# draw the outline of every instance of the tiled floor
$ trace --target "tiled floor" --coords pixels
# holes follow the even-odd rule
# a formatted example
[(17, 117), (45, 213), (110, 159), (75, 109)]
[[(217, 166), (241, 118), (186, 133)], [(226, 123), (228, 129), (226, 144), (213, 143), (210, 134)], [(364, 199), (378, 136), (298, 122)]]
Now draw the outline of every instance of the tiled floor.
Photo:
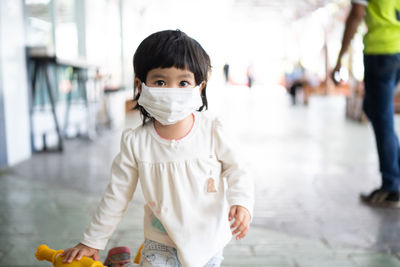
[[(248, 162), (256, 184), (256, 207), (252, 228), (247, 238), (240, 241), (232, 241), (225, 250), (223, 266), (351, 267), (385, 267), (400, 266), (400, 210), (374, 209), (362, 205), (357, 198), (359, 193), (368, 191), (379, 185), (378, 167), (373, 136), (369, 125), (346, 120), (344, 113), (345, 102), (343, 97), (312, 97), (308, 107), (292, 106), (284, 90), (276, 87), (254, 87), (251, 91), (243, 87), (211, 86), (208, 90), (211, 110), (219, 114), (242, 145), (242, 152)], [(76, 139), (67, 141), (65, 153), (36, 154), (31, 159), (0, 173), (0, 267), (25, 266), (52, 266), (48, 263), (35, 261), (34, 254), (37, 246), (44, 243), (55, 249), (67, 248), (78, 242), (81, 233), (85, 228), (107, 182), (111, 159), (117, 154), (121, 129), (101, 133), (95, 142)], [(140, 192), (138, 192), (127, 214), (107, 246), (128, 245), (135, 252), (143, 239), (142, 226), (143, 204)], [(139, 123), (137, 114), (130, 114), (126, 123), (130, 128)], [(400, 127), (400, 120), (396, 117), (396, 125)]]

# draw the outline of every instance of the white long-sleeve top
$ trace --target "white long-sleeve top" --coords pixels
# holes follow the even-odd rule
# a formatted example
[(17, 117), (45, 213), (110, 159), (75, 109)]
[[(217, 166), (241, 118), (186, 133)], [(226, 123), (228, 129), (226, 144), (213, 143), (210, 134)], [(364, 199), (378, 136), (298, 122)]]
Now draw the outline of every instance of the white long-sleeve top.
[[(244, 206), (252, 214), (254, 201), (253, 184), (236, 152), (236, 148), (228, 137), (219, 120), (206, 112), (195, 112), (193, 128), (185, 137), (179, 140), (167, 140), (159, 136), (151, 122), (132, 130), (125, 130), (122, 135), (120, 152), (113, 161), (110, 181), (89, 226), (84, 233), (81, 243), (96, 249), (104, 249), (108, 240), (125, 213), (139, 180), (145, 200), (144, 237), (176, 248), (183, 267), (202, 267), (229, 242), (232, 236), (228, 219), (229, 208), (234, 205)], [(161, 222), (163, 227), (158, 227), (156, 222)]]

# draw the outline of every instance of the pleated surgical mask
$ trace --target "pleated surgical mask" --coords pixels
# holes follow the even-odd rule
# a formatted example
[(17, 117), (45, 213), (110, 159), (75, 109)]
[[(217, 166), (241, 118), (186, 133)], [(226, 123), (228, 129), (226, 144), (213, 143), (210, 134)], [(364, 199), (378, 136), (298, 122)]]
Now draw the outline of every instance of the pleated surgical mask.
[(148, 87), (142, 82), (142, 90), (137, 103), (144, 108), (152, 117), (163, 125), (171, 125), (185, 118), (200, 108), (203, 104), (200, 92), (200, 85), (193, 88), (176, 88), (154, 87)]

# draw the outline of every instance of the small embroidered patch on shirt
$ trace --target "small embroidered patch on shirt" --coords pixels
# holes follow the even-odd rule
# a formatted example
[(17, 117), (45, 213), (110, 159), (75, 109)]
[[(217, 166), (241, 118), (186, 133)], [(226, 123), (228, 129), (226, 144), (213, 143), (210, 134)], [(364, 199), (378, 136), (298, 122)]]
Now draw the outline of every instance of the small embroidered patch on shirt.
[(215, 185), (215, 183), (214, 179), (210, 177), (207, 181), (206, 190), (209, 193), (213, 193), (217, 192)]

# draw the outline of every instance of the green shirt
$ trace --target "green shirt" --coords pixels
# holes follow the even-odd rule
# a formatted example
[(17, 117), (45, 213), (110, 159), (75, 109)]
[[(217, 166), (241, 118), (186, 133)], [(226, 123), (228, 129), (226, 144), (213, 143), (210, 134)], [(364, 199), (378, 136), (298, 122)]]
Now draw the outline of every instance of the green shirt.
[(400, 0), (354, 0), (351, 2), (367, 5), (366, 10), (365, 22), (367, 23), (368, 31), (364, 38), (364, 47), (365, 45), (364, 54), (391, 54), (400, 53)]

